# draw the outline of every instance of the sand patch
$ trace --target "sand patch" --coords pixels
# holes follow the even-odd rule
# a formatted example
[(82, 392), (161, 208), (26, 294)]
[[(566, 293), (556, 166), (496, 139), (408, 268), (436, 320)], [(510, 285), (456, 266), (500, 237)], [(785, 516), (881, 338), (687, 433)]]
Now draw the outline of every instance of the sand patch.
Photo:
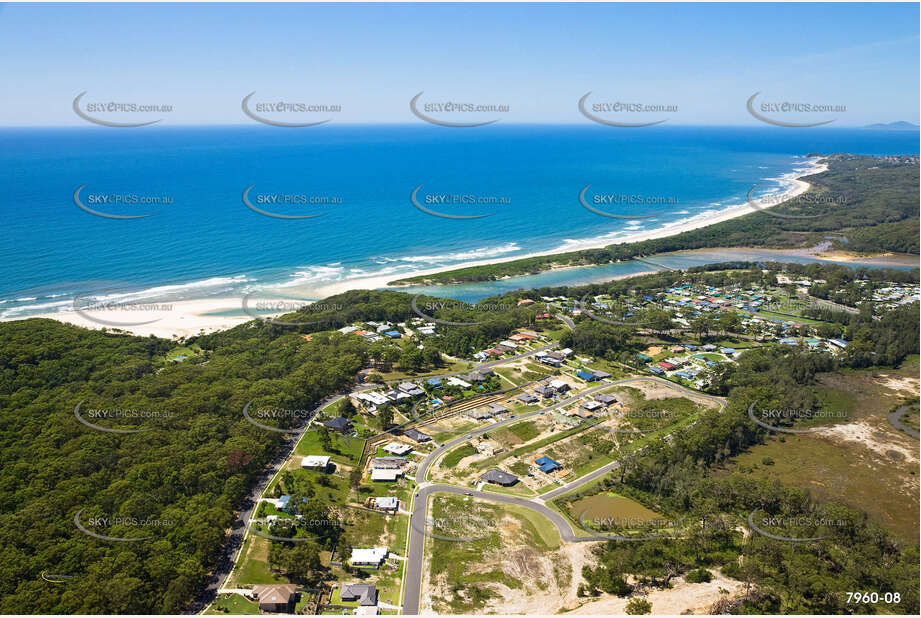
[[(685, 582), (682, 577), (673, 581), (673, 588), (665, 590), (651, 590), (646, 598), (652, 605), (652, 615), (670, 615), (686, 613), (707, 614), (712, 605), (722, 599), (737, 597), (744, 593), (745, 583), (724, 577), (719, 571), (713, 570), (714, 577), (711, 582), (694, 584)], [(601, 615), (624, 614), (626, 606), (630, 599), (607, 595), (600, 598), (586, 602), (578, 608), (568, 613), (577, 614), (594, 614)]]
[(874, 378), (874, 382), (887, 389), (909, 396), (917, 397), (921, 391), (921, 381), (919, 378), (906, 376), (895, 376), (887, 374), (877, 374)]
[(830, 438), (836, 441), (860, 444), (885, 460), (894, 460), (891, 451), (897, 454), (895, 458), (914, 463), (918, 462), (917, 448), (908, 448), (892, 439), (892, 434), (885, 433), (863, 421), (852, 423), (836, 425), (822, 430), (818, 435)]

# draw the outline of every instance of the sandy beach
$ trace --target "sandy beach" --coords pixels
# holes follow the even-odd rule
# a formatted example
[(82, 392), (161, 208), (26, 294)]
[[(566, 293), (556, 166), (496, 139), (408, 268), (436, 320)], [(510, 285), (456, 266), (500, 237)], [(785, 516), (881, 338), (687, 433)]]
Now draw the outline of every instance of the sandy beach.
[[(640, 232), (618, 238), (614, 241), (607, 239), (598, 239), (575, 243), (568, 243), (563, 247), (550, 251), (540, 252), (503, 258), (494, 258), (487, 260), (474, 261), (410, 273), (405, 273), (396, 277), (392, 274), (356, 279), (333, 283), (319, 289), (320, 296), (326, 297), (353, 289), (373, 289), (385, 287), (392, 280), (432, 274), (469, 267), (508, 262), (528, 258), (603, 247), (615, 244), (623, 244), (666, 237), (697, 229), (758, 211), (747, 203), (715, 213), (691, 218), (666, 225), (659, 229)], [(796, 178), (786, 179), (790, 186), (779, 199), (773, 200), (775, 205), (805, 193), (811, 186), (803, 177), (827, 171), (827, 166), (816, 159), (811, 162), (809, 169)]]
[[(87, 328), (116, 330), (142, 336), (154, 335), (160, 337), (177, 339), (231, 328), (254, 318), (242, 310), (242, 299), (238, 297), (216, 297), (203, 299), (170, 301), (153, 310), (127, 309), (114, 309), (101, 312), (75, 311), (71, 309), (27, 317), (49, 318)], [(556, 250), (506, 258), (474, 261), (432, 269), (400, 274), (399, 278), (430, 274), (467, 267), (512, 261), (533, 256), (548, 255), (670, 236), (725, 221), (754, 212), (754, 208), (747, 203), (717, 212), (691, 218), (666, 225), (658, 229), (623, 236), (614, 240), (603, 238), (580, 242), (570, 242)], [(395, 278), (394, 274), (351, 279), (327, 285), (316, 290), (316, 296), (323, 298), (355, 289), (371, 289), (382, 288)], [(809, 169), (804, 171), (797, 177), (784, 179), (789, 186), (783, 194), (785, 200), (806, 192), (810, 186), (802, 177), (826, 171), (827, 167), (812, 159)], [(260, 311), (259, 315), (269, 317), (275, 313)], [(27, 316), (21, 316), (7, 319), (23, 319)]]

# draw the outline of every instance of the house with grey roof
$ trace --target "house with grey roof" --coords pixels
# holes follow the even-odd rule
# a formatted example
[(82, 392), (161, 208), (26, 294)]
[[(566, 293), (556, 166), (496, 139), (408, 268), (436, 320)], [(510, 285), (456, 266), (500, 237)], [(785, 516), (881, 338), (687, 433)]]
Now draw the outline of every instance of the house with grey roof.
[(376, 606), (378, 601), (378, 593), (376, 586), (367, 584), (348, 584), (341, 587), (340, 594), (340, 598), (344, 601), (349, 602), (358, 601), (359, 605), (364, 606)]
[(492, 469), (481, 475), (480, 480), (487, 482), (504, 486), (511, 486), (518, 482), (518, 477), (514, 475), (498, 469)]
[(403, 434), (413, 440), (420, 443), (426, 442), (431, 440), (431, 437), (426, 434), (415, 429), (411, 428), (404, 431)]
[(408, 460), (404, 457), (376, 457), (371, 459), (371, 469), (400, 469), (408, 463)]

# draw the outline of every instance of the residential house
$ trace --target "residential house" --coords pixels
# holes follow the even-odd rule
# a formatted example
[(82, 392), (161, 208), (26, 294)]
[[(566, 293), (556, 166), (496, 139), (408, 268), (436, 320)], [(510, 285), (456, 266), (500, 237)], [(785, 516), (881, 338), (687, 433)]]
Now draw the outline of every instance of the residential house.
[(404, 431), (402, 434), (419, 443), (427, 442), (431, 440), (431, 437), (426, 434), (419, 431), (413, 428)]
[(377, 482), (389, 482), (396, 481), (403, 474), (401, 469), (393, 469), (373, 468), (371, 472), (371, 480)]
[(415, 384), (410, 382), (402, 382), (398, 387), (399, 390), (411, 396), (416, 397), (414, 396), (424, 395), (424, 390)]
[(345, 433), (351, 430), (351, 422), (344, 417), (338, 416), (324, 422), (323, 425), (329, 429), (342, 433)]
[(324, 472), (328, 471), (330, 463), (330, 456), (309, 455), (302, 458), (302, 468)]
[(514, 475), (498, 469), (492, 469), (480, 476), (480, 480), (487, 482), (504, 486), (511, 486), (518, 482), (518, 477)]
[(351, 554), (349, 561), (353, 566), (370, 566), (379, 567), (387, 557), (389, 553), (386, 547), (375, 547), (373, 548), (353, 548)]
[(410, 445), (403, 443), (394, 441), (389, 443), (383, 447), (384, 451), (392, 454), (397, 456), (404, 455), (412, 451), (413, 447)]
[(340, 590), (340, 597), (342, 601), (349, 602), (358, 601), (359, 605), (365, 607), (376, 606), (378, 602), (378, 593), (376, 586), (367, 584), (348, 584), (342, 586)]
[(402, 469), (409, 461), (404, 457), (374, 457), (371, 461), (371, 469)]
[(393, 496), (387, 496), (383, 497), (377, 497), (373, 498), (374, 508), (384, 511), (395, 512), (398, 510), (399, 504), (398, 499)]
[(255, 585), (253, 588), (253, 594), (258, 601), (260, 611), (276, 613), (291, 613), (294, 608), (294, 603), (296, 595), (296, 586), (293, 584), (277, 584), (275, 585)]
[(543, 472), (548, 473), (552, 472), (562, 467), (559, 463), (552, 459), (546, 456), (542, 456), (534, 461)]

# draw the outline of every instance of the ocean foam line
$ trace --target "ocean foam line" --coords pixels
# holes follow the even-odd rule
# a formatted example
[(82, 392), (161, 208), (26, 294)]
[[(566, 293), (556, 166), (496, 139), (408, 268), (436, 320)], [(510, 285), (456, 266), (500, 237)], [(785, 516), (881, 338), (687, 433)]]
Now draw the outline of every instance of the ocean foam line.
[[(677, 219), (655, 227), (648, 227), (641, 230), (652, 235), (667, 231), (672, 228), (695, 223), (727, 214), (745, 204), (745, 197), (734, 196), (718, 202), (712, 202), (696, 208), (711, 206), (725, 206), (720, 209), (708, 208), (702, 211), (697, 212), (691, 217)], [(778, 176), (761, 179), (761, 183), (773, 182), (777, 184), (767, 189), (772, 193), (763, 193), (759, 196), (774, 195), (781, 195), (795, 189), (798, 185), (798, 177), (814, 172), (822, 167), (818, 164), (820, 157), (807, 158), (808, 163), (804, 166), (798, 161), (797, 166), (791, 171)], [(553, 252), (567, 252), (590, 246), (594, 247), (612, 243), (621, 238), (633, 235), (640, 227), (630, 227), (624, 230), (606, 233), (600, 236), (578, 239), (567, 239)], [(686, 209), (672, 214), (691, 214)], [(649, 223), (656, 220), (645, 220)]]
[[(213, 296), (220, 292), (235, 291), (238, 285), (249, 281), (245, 274), (231, 277), (214, 277), (182, 284), (161, 285), (134, 291), (105, 293), (129, 282), (111, 282), (108, 287), (94, 292), (91, 285), (99, 286), (108, 282), (86, 282), (86, 289), (77, 289), (69, 293), (56, 292), (36, 297), (25, 297), (0, 299), (0, 304), (21, 303), (0, 313), (0, 318), (15, 316), (27, 316), (31, 314), (67, 311), (66, 307), (73, 307), (73, 299), (77, 296), (99, 302), (126, 302), (144, 300), (163, 302), (170, 300), (181, 300), (185, 297), (199, 298), (199, 295), (189, 296), (190, 291), (214, 288), (209, 295)], [(71, 283), (65, 284), (70, 288), (78, 288), (79, 284)], [(48, 301), (66, 296), (67, 300)]]

